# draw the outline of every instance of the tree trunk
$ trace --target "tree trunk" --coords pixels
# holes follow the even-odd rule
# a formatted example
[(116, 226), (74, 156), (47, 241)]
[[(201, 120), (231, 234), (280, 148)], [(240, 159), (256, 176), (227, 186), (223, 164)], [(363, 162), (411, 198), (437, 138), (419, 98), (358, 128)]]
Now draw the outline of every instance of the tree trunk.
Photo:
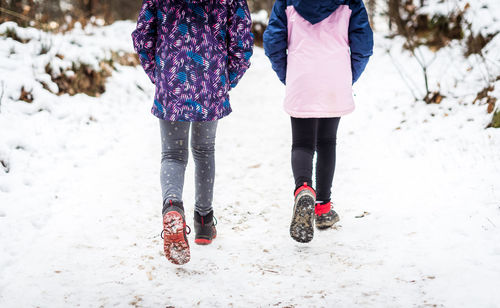
[(62, 17), (62, 11), (60, 5), (60, 0), (45, 0), (43, 5), (41, 9), (42, 14), (45, 15), (48, 20), (53, 20)]
[(370, 23), (371, 26), (375, 31), (374, 18), (376, 14), (376, 0), (368, 0), (367, 2), (367, 6)]
[(77, 0), (77, 2), (76, 6), (83, 12), (86, 17), (89, 17), (95, 15), (97, 12), (98, 14), (97, 9), (99, 2), (99, 0)]

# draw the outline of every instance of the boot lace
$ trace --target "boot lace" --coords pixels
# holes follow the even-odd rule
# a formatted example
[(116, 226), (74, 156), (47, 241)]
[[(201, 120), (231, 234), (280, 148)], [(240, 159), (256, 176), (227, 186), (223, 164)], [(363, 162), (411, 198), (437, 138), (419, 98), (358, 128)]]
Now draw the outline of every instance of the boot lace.
[[(184, 229), (184, 233), (188, 235), (191, 233), (191, 229), (189, 225), (185, 225)], [(163, 240), (164, 238), (164, 237), (163, 233), (168, 230), (163, 229), (161, 233), (160, 232), (160, 236)]]

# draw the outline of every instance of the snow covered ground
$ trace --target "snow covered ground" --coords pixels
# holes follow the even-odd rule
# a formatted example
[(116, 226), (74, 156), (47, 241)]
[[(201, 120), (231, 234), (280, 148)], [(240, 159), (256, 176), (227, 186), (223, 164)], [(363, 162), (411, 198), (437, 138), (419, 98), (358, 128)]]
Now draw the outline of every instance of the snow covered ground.
[[(334, 198), (341, 220), (334, 229), (316, 233), (311, 244), (295, 243), (287, 234), (291, 216), (293, 183), (289, 159), (291, 139), (289, 119), (281, 108), (284, 91), (260, 48), (256, 48), (251, 68), (231, 97), (234, 112), (219, 124), (216, 154), (217, 159), (215, 213), (218, 219), (218, 236), (212, 245), (200, 247), (191, 242), (192, 260), (184, 266), (171, 265), (163, 255), (161, 237), (161, 200), (159, 182), (160, 140), (157, 120), (149, 113), (153, 88), (140, 68), (118, 66), (101, 97), (53, 95), (33, 82), (45, 72), (18, 77), (37, 88), (31, 104), (15, 100), (21, 81), (8, 76), (37, 67), (29, 57), (35, 42), (21, 45), (0, 37), (0, 78), (8, 87), (0, 109), (0, 159), (8, 166), (0, 169), (0, 307), (166, 307), (268, 307), (499, 307), (500, 295), (500, 129), (484, 129), (489, 119), (484, 106), (460, 105), (450, 99), (437, 106), (415, 103), (385, 52), (387, 42), (379, 36), (375, 55), (355, 89), (357, 111), (341, 120), (338, 142), (338, 161), (334, 184)], [(122, 23), (84, 39), (100, 41), (106, 50), (106, 36), (122, 42), (121, 49), (129, 52), (132, 23)], [(193, 161), (187, 169), (185, 196), (188, 224), (192, 225), (193, 195)], [(5, 44), (16, 44), (15, 50), (26, 55), (17, 59), (18, 71), (4, 58), (11, 48)]]

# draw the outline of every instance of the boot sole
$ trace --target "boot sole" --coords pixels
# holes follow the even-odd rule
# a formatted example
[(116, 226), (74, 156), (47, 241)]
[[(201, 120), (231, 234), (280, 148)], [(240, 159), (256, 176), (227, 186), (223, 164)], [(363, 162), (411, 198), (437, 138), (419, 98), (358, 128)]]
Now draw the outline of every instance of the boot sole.
[(172, 211), (165, 214), (163, 221), (164, 229), (163, 233), (164, 239), (164, 250), (166, 258), (173, 264), (181, 265), (186, 263), (190, 261), (190, 250), (188, 242), (185, 236), (184, 224), (184, 220), (181, 214), (175, 211)]
[(312, 195), (306, 194), (300, 197), (294, 206), (294, 210), (292, 219), (290, 227), (290, 235), (296, 242), (306, 243), (311, 241), (314, 235), (314, 210), (315, 200)]

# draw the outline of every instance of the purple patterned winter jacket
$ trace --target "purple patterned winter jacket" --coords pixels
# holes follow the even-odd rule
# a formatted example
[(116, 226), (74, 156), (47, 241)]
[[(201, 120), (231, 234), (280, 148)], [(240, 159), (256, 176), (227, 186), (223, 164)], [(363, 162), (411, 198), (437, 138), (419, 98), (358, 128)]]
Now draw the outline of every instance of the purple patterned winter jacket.
[(152, 113), (159, 118), (170, 121), (214, 121), (231, 113), (228, 90), (236, 85), (250, 65), (249, 60), (252, 54), (253, 38), (251, 31), (251, 19), (246, 0), (144, 0), (139, 16), (136, 29), (132, 34), (135, 50), (139, 55), (142, 66), (149, 77), (156, 86), (155, 98)]

